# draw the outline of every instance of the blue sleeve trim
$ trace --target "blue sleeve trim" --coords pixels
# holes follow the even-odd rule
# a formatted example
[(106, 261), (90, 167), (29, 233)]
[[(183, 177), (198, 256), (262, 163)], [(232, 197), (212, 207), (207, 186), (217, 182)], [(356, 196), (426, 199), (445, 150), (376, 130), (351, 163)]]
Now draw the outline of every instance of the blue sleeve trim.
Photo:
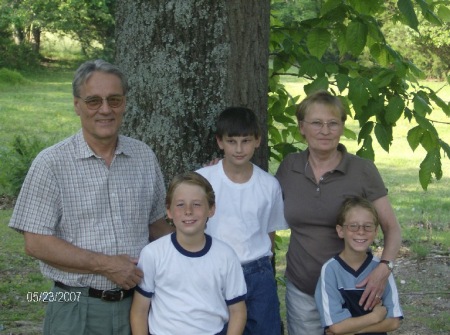
[(235, 304), (242, 301), (245, 301), (246, 297), (246, 294), (243, 295), (230, 300), (226, 300), (226, 302), (227, 306)]
[(152, 297), (154, 293), (153, 292), (149, 292), (145, 291), (141, 288), (138, 286), (136, 286), (135, 289), (137, 292), (144, 296), (148, 298), (152, 298)]

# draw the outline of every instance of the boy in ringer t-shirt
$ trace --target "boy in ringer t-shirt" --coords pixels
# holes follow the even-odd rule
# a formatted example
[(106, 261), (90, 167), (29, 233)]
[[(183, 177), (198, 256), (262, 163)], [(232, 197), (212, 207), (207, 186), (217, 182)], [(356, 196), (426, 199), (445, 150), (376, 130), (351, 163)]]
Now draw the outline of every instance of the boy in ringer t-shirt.
[(356, 284), (360, 282), (379, 264), (380, 260), (372, 255), (369, 248), (376, 236), (379, 223), (377, 213), (371, 202), (361, 197), (353, 197), (345, 201), (339, 214), (336, 229), (340, 238), (344, 239), (344, 250), (323, 265), (318, 283), (316, 288), (315, 297), (325, 335), (328, 328), (332, 333), (341, 334), (354, 333), (368, 335), (380, 335), (398, 328), (403, 317), (402, 310), (399, 303), (397, 288), (392, 273), (390, 274), (386, 288), (382, 296), (378, 297), (379, 303), (371, 310), (365, 310), (358, 303), (365, 288), (356, 288)]
[(165, 236), (147, 245), (141, 252), (138, 265), (144, 274), (143, 280), (136, 288), (130, 314), (130, 318), (133, 335), (163, 334), (180, 335), (226, 335), (242, 335), (246, 320), (246, 308), (245, 304), (246, 286), (239, 260), (233, 250), (223, 242), (213, 238), (204, 232), (207, 220), (215, 214), (215, 196), (212, 187), (205, 178), (193, 171), (175, 177), (169, 187), (166, 199), (167, 217), (172, 220), (176, 228), (176, 232)]

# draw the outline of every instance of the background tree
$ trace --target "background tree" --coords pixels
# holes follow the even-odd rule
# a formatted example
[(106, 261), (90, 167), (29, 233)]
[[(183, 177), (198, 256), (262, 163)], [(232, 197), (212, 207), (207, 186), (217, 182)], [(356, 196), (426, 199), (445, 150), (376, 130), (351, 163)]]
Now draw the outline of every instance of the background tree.
[(83, 0), (0, 0), (0, 26), (5, 28), (1, 30), (0, 59), (0, 66), (5, 66), (13, 68), (23, 68), (37, 63), (40, 52), (41, 35), (43, 31), (70, 36), (80, 43), (83, 54), (87, 57), (102, 57), (110, 60), (114, 47), (114, 12), (115, 0), (101, 0), (97, 1)]
[[(124, 132), (151, 145), (158, 155), (166, 180), (181, 171), (197, 168), (217, 154), (217, 146), (214, 139), (216, 115), (224, 108), (230, 106), (243, 106), (251, 108), (258, 114), (262, 128), (266, 129), (267, 111), (269, 15), (270, 9), (270, 0), (203, 0), (189, 1), (181, 0), (163, 1), (153, 0), (144, 2), (126, 1), (117, 3), (116, 29), (116, 62), (128, 74), (131, 87), (128, 97), (128, 109), (123, 128)], [(267, 136), (264, 135), (260, 150), (255, 154), (255, 162), (263, 168), (267, 168), (268, 161)]]
[[(430, 119), (434, 106), (450, 116), (450, 105), (438, 97), (435, 91), (421, 85), (419, 81), (425, 74), (390, 46), (381, 29), (380, 17), (386, 17), (386, 13), (393, 13), (392, 19), (405, 24), (413, 30), (418, 31), (419, 22), (416, 10), (431, 24), (441, 26), (448, 17), (446, 7), (450, 2), (444, 1), (400, 0), (396, 2), (380, 0), (365, 1), (353, 0), (330, 0), (322, 2), (318, 16), (305, 20), (284, 22), (280, 20), (282, 12), (272, 12), (271, 49), (272, 65), (270, 70), (269, 129), (272, 159), (279, 160), (288, 152), (297, 151), (302, 140), (299, 136), (295, 119), (295, 104), (301, 97), (291, 97), (280, 80), (280, 76), (296, 76), (307, 83), (304, 87), (305, 95), (319, 89), (329, 90), (341, 98), (350, 116), (359, 122), (360, 130), (358, 136), (347, 129), (344, 135), (358, 139), (361, 146), (357, 154), (373, 160), (375, 156), (372, 144), (375, 138), (384, 150), (389, 151), (397, 121), (403, 117), (410, 121), (411, 127), (407, 139), (413, 151), (420, 145), (426, 150), (426, 155), (420, 166), (419, 180), (425, 190), (433, 177), (442, 178), (441, 158), (450, 155), (450, 147), (439, 135), (432, 123), (441, 121)], [(365, 51), (369, 62), (360, 61)], [(282, 1), (273, 0), (274, 4)]]

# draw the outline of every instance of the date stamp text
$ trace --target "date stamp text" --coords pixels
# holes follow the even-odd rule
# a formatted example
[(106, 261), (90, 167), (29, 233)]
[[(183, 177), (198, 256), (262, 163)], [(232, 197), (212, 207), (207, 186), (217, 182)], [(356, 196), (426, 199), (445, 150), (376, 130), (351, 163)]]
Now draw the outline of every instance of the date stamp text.
[(49, 291), (47, 292), (27, 292), (26, 298), (27, 302), (58, 302), (62, 303), (73, 302), (79, 302), (80, 297), (82, 292), (55, 292)]

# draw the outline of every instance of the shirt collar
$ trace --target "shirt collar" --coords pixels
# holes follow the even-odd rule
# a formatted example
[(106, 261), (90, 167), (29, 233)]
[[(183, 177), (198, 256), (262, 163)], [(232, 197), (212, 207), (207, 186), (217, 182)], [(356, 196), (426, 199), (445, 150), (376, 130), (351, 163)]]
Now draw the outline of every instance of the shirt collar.
[[(85, 140), (81, 129), (75, 136), (75, 142), (78, 149), (78, 159), (93, 157), (98, 157), (89, 146)], [(127, 156), (132, 156), (132, 148), (124, 135), (119, 135), (118, 142), (115, 152), (115, 155), (123, 154)]]
[[(292, 170), (299, 173), (304, 174), (308, 163), (309, 149), (309, 147), (302, 152), (298, 155), (298, 159), (294, 162)], [(346, 173), (348, 169), (349, 159), (348, 153), (346, 148), (343, 144), (339, 143), (337, 149), (339, 151), (342, 153), (342, 158), (340, 162), (336, 168), (332, 171), (339, 171), (343, 173), (344, 174)]]

